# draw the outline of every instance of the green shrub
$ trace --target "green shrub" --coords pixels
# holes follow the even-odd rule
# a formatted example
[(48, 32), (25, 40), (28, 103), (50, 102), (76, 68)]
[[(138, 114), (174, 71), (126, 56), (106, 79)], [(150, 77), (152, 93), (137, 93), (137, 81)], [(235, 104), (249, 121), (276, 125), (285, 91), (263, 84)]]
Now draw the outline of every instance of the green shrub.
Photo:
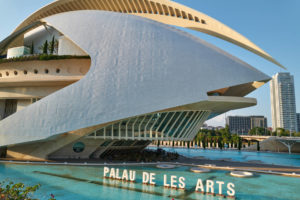
[[(34, 186), (29, 186), (25, 187), (24, 183), (17, 183), (9, 182), (8, 184), (4, 181), (0, 183), (0, 200), (36, 200), (32, 197), (35, 191), (36, 192), (41, 186), (42, 185), (38, 184)], [(50, 194), (50, 196), (49, 200), (55, 200), (54, 195), (52, 194)]]
[(18, 62), (28, 61), (37, 60), (41, 60), (43, 61), (48, 60), (52, 60), (69, 59), (87, 59), (91, 58), (88, 56), (84, 56), (68, 55), (55, 55), (42, 54), (38, 55), (31, 55), (27, 56), (17, 57), (6, 59), (0, 59), (0, 65), (1, 63)]

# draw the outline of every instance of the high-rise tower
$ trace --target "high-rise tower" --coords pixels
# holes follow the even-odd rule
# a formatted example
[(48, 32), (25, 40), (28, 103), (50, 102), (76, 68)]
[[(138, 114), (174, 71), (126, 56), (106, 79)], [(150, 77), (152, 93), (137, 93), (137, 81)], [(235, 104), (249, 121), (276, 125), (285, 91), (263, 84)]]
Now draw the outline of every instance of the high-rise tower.
[(300, 113), (296, 113), (297, 123), (297, 132), (300, 132)]
[(295, 98), (294, 81), (294, 77), (288, 73), (278, 73), (272, 77), (270, 84), (271, 102), (272, 124), (272, 129), (276, 131), (276, 128), (283, 128), (292, 131), (296, 131), (297, 127), (296, 126), (296, 111)]

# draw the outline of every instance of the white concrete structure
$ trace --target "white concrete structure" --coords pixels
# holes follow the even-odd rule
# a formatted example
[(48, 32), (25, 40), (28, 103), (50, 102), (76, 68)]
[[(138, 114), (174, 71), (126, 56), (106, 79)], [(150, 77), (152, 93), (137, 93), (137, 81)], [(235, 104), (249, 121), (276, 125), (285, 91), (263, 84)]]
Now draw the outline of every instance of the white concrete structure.
[(16, 44), (23, 41), (22, 38), (15, 39), (19, 34), (35, 26), (40, 25), (39, 21), (43, 18), (60, 13), (81, 10), (103, 10), (139, 16), (163, 23), (182, 27), (191, 29), (205, 33), (222, 39), (237, 45), (250, 51), (266, 59), (283, 68), (285, 68), (267, 53), (242, 35), (216, 20), (202, 13), (175, 2), (167, 0), (138, 0), (134, 1), (122, 0), (117, 0), (113, 1), (109, 0), (57, 0), (35, 12), (20, 24), (13, 33), (0, 44), (0, 54), (5, 51), (5, 47)]
[(278, 128), (283, 128), (290, 131), (295, 132), (297, 128), (296, 117), (295, 91), (294, 86), (294, 77), (288, 73), (278, 73), (272, 77), (270, 84), (271, 102), (272, 124), (272, 128), (274, 131)]
[[(208, 43), (166, 24), (183, 26), (186, 22), (195, 25), (195, 29), (214, 35), (237, 44), (274, 62), (277, 62), (245, 38), (217, 21), (181, 5), (185, 11), (172, 13), (172, 6), (181, 6), (169, 1), (160, 1), (169, 5), (167, 14), (163, 3), (163, 14), (156, 3), (158, 14), (151, 14), (147, 7), (142, 8), (143, 12), (129, 12), (130, 6), (125, 8), (127, 14), (114, 12), (101, 11), (100, 7), (90, 10), (85, 10), (85, 6), (98, 5), (102, 1), (87, 2), (83, 4), (78, 0), (77, 7), (72, 7), (73, 1), (61, 0), (47, 6), (35, 13), (21, 24), (13, 34), (0, 43), (3, 54), (11, 46), (23, 41), (42, 44), (43, 40), (59, 36), (58, 60), (43, 61), (9, 62), (0, 64), (0, 98), (4, 99), (4, 112), (6, 118), (0, 121), (0, 146), (7, 146), (7, 155), (18, 159), (93, 158), (119, 151), (139, 150), (146, 146), (153, 140), (169, 141), (174, 140), (192, 141), (205, 120), (230, 110), (256, 105), (256, 100), (245, 96), (268, 81), (269, 77), (251, 66)], [(34, 31), (42, 25), (52, 32), (46, 32), (42, 29)], [(67, 59), (62, 54), (82, 56)], [(69, 9), (60, 10), (61, 3), (68, 3), (61, 8), (73, 8), (74, 12)], [(140, 1), (138, 5), (142, 5), (147, 1)]]

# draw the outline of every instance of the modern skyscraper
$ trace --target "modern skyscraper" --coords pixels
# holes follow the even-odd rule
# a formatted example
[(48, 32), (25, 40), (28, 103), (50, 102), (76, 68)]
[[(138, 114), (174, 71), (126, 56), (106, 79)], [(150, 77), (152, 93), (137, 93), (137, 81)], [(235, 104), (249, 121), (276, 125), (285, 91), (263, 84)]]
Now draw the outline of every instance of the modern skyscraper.
[(272, 124), (272, 129), (276, 131), (276, 128), (283, 128), (292, 131), (296, 131), (297, 127), (296, 122), (296, 111), (295, 98), (294, 81), (294, 77), (288, 73), (278, 73), (272, 77), (270, 84), (271, 102)]
[(297, 132), (300, 132), (300, 113), (298, 113), (296, 114), (297, 120)]

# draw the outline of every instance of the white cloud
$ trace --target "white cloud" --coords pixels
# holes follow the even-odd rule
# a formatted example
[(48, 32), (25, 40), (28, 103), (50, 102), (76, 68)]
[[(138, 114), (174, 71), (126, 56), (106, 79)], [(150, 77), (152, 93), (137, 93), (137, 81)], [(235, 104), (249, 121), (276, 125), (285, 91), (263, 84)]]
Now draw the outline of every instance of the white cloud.
[(225, 126), (225, 114), (220, 114), (222, 115), (219, 115), (211, 119), (206, 121), (205, 123), (210, 126)]

